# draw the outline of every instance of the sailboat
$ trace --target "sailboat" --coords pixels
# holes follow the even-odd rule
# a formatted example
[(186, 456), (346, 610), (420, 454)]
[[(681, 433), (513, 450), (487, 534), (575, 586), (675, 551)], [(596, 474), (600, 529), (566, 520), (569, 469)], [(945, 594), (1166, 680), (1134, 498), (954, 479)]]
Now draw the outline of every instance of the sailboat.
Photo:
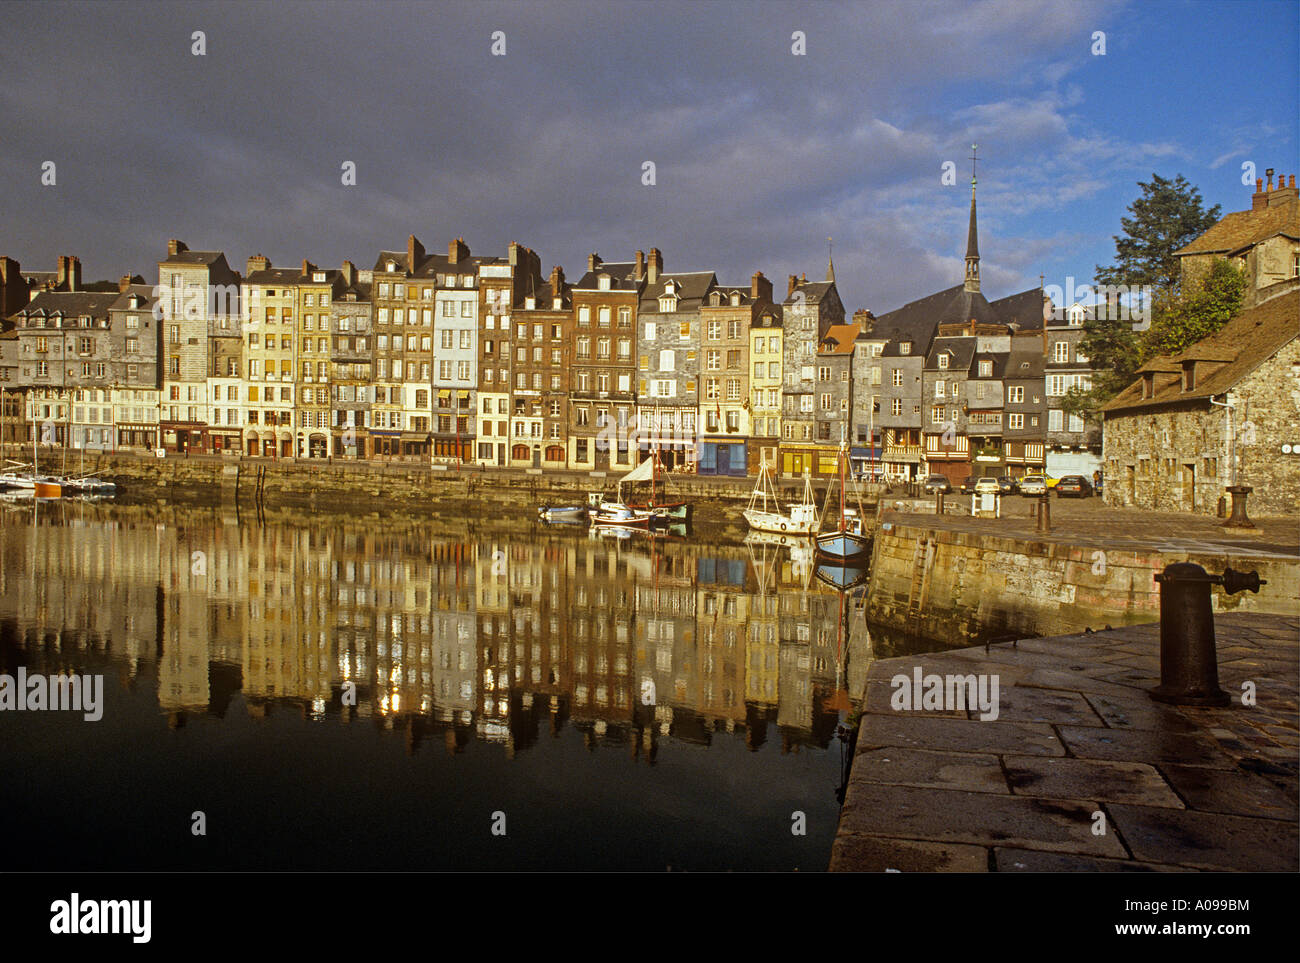
[(860, 496), (856, 510), (847, 505), (846, 475), (848, 471), (849, 453), (846, 440), (842, 437), (838, 458), (838, 489), (839, 511), (837, 516), (832, 516), (829, 509), (832, 491), (836, 489), (835, 483), (828, 488), (825, 507), (822, 516), (822, 523), (832, 519), (837, 527), (816, 535), (817, 553), (820, 557), (834, 561), (844, 562), (864, 560), (870, 551), (871, 538), (865, 531)]
[(789, 511), (783, 514), (769, 467), (769, 462), (765, 459), (761, 462), (759, 475), (748, 505), (742, 515), (755, 531), (808, 536), (815, 534), (820, 526), (816, 503), (809, 475), (805, 472), (803, 501), (789, 505)]
[(651, 486), (649, 498), (646, 502), (630, 502), (628, 506), (634, 510), (648, 510), (657, 517), (670, 519), (676, 521), (690, 521), (691, 504), (684, 501), (661, 500), (658, 492), (657, 477), (660, 460), (657, 447), (652, 455), (643, 461), (623, 478), (620, 483), (650, 481)]

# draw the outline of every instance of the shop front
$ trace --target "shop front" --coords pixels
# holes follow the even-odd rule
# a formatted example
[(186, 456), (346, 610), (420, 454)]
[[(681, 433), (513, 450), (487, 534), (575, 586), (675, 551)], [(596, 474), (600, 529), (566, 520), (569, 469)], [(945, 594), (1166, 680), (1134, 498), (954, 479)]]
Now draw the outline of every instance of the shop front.
[(698, 474), (743, 477), (748, 474), (747, 453), (747, 445), (745, 441), (727, 440), (711, 440), (706, 438), (701, 443), (701, 449), (698, 464)]

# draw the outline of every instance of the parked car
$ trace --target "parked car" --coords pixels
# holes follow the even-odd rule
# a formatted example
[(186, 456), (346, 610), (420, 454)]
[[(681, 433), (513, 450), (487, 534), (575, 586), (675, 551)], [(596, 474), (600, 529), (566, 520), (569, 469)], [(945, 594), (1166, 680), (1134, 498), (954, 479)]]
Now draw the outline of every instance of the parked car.
[(1090, 497), (1093, 493), (1093, 487), (1086, 477), (1079, 475), (1068, 475), (1061, 478), (1054, 488), (1058, 497), (1072, 496), (1079, 497)]
[(978, 478), (974, 486), (974, 490), (975, 494), (1002, 494), (1002, 486), (997, 478), (990, 476)]
[(1026, 475), (1020, 481), (1019, 487), (1021, 495), (1034, 496), (1040, 496), (1046, 494), (1047, 490), (1047, 479), (1042, 475)]
[(1001, 494), (1008, 495), (1018, 493), (1019, 489), (1018, 483), (1009, 476), (1001, 476), (997, 478)]
[(977, 478), (973, 476), (967, 476), (960, 484), (959, 489), (961, 494), (970, 494), (974, 492), (975, 485), (977, 481)]
[(923, 487), (924, 493), (931, 494), (940, 492), (946, 494), (952, 493), (952, 487), (947, 477), (941, 474), (930, 474), (925, 480)]

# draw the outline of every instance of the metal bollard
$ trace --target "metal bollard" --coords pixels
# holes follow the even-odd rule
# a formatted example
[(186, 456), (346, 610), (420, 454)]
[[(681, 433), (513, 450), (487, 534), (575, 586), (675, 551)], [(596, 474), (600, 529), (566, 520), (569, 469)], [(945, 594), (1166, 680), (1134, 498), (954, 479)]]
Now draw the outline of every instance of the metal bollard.
[(1036, 532), (1041, 533), (1050, 533), (1051, 529), (1050, 518), (1050, 506), (1048, 493), (1045, 491), (1041, 497), (1038, 504), (1037, 513)]
[(936, 491), (936, 515), (943, 515), (945, 511), (944, 494), (942, 491)]
[(1200, 565), (1183, 562), (1168, 565), (1155, 579), (1160, 583), (1161, 684), (1149, 693), (1154, 700), (1168, 704), (1202, 706), (1227, 706), (1231, 699), (1218, 685), (1216, 643), (1211, 598), (1211, 585), (1221, 584), (1230, 595), (1248, 589), (1256, 593), (1265, 581), (1259, 579), (1257, 572), (1243, 573), (1227, 568), (1222, 576), (1210, 575)]
[(1246, 508), (1247, 496), (1254, 490), (1251, 486), (1231, 486), (1226, 489), (1232, 495), (1231, 514), (1223, 527), (1243, 528), (1250, 529), (1255, 527), (1247, 515)]

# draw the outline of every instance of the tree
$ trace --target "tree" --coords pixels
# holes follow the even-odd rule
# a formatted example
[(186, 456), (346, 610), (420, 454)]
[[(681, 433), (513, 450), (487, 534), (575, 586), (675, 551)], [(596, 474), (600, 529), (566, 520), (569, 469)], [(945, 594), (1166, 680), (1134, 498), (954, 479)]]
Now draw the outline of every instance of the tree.
[(1095, 278), (1098, 284), (1149, 285), (1159, 291), (1172, 292), (1178, 288), (1180, 265), (1175, 253), (1213, 226), (1220, 218), (1221, 208), (1218, 204), (1208, 210), (1203, 209), (1199, 191), (1180, 174), (1172, 182), (1153, 173), (1151, 182), (1138, 184), (1144, 194), (1128, 206), (1133, 218), (1120, 218), (1125, 237), (1113, 236), (1116, 246), (1116, 263), (1110, 267), (1097, 266)]
[(1227, 261), (1220, 258), (1214, 262), (1209, 273), (1190, 290), (1170, 299), (1157, 310), (1151, 326), (1141, 337), (1140, 354), (1142, 363), (1159, 355), (1173, 355), (1185, 350), (1193, 344), (1218, 331), (1239, 311), (1245, 291), (1246, 281), (1244, 274)]
[[(1116, 251), (1115, 265), (1096, 267), (1095, 280), (1098, 286), (1150, 287), (1152, 315), (1158, 316), (1177, 299), (1180, 267), (1175, 252), (1208, 230), (1220, 218), (1220, 205), (1204, 210), (1199, 191), (1180, 174), (1172, 181), (1153, 173), (1151, 182), (1138, 182), (1143, 194), (1127, 208), (1133, 216), (1121, 218), (1124, 236), (1114, 236)], [(1093, 318), (1087, 319), (1081, 347), (1096, 371), (1090, 392), (1073, 392), (1070, 401), (1078, 414), (1095, 415), (1102, 405), (1129, 384), (1142, 361), (1142, 343), (1130, 320), (1124, 319), (1100, 305)]]

